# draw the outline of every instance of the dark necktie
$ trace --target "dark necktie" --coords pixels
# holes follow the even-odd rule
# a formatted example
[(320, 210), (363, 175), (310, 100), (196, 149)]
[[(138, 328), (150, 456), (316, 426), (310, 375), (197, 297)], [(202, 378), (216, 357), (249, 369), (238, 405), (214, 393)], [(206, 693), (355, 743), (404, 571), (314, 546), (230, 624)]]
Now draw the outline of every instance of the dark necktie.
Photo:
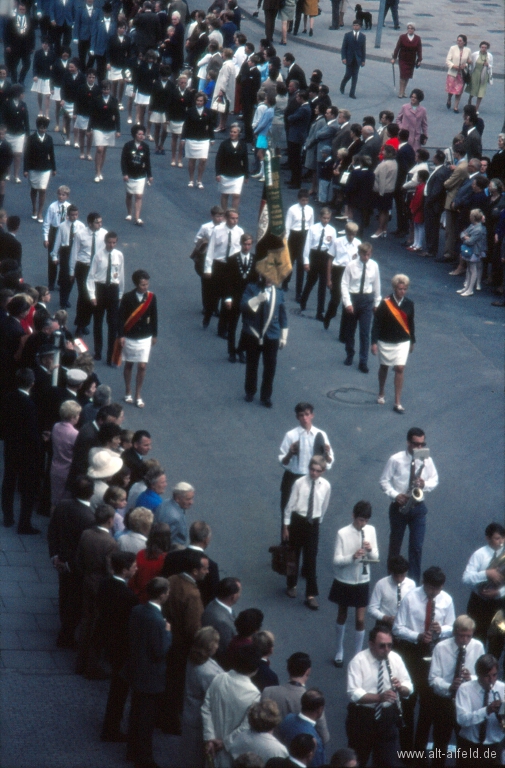
[(323, 227), (321, 231), (321, 234), (317, 249), (317, 251), (321, 251), (325, 235), (325, 227)]
[[(380, 696), (384, 691), (384, 672), (383, 661), (380, 661), (379, 664), (378, 675), (377, 692)], [(383, 708), (383, 702), (378, 702), (375, 707), (375, 715), (374, 713), (375, 720), (379, 720), (381, 716)]]
[(63, 222), (65, 218), (65, 209), (64, 205), (61, 205), (60, 208), (60, 222)]
[(313, 520), (314, 502), (315, 484), (315, 480), (311, 480), (311, 488), (308, 501), (307, 520), (311, 524)]
[(231, 249), (231, 240), (232, 234), (230, 230), (228, 233), (228, 238), (226, 251), (225, 258), (228, 259)]
[[(484, 743), (486, 737), (487, 727), (487, 712), (486, 717), (479, 725), (479, 743), (482, 744)], [(487, 707), (489, 703), (489, 690), (485, 690), (483, 698), (483, 707)]]
[(366, 273), (366, 268), (367, 264), (368, 263), (364, 262), (361, 277), (359, 290), (359, 294), (363, 294), (364, 292), (365, 277)]
[(108, 287), (111, 283), (111, 252), (108, 252), (108, 262), (106, 276), (106, 284)]
[(401, 584), (398, 584), (397, 587), (397, 609), (398, 611), (401, 601), (402, 597), (401, 596)]
[(301, 231), (304, 232), (305, 232), (306, 228), (306, 223), (304, 206), (303, 205), (302, 210), (301, 227)]
[(72, 222), (71, 225), (69, 235), (69, 248), (71, 249), (73, 244), (74, 234), (74, 222)]
[(95, 255), (96, 249), (96, 234), (97, 233), (93, 232), (92, 237), (91, 249), (90, 262), (90, 266), (92, 262)]

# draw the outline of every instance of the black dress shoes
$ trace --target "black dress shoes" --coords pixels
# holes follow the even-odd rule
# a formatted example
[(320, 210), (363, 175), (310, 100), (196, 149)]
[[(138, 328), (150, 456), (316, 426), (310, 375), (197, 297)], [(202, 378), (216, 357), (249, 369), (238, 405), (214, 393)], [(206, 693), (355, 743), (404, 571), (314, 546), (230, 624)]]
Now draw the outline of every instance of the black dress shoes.
[(254, 399), (254, 395), (248, 394), (246, 394), (244, 398), (245, 401), (248, 402), (252, 402)]
[(229, 353), (228, 360), (231, 363), (235, 363), (236, 361), (236, 354), (234, 353), (230, 354)]
[(358, 367), (359, 370), (363, 373), (367, 374), (369, 373), (369, 369), (367, 365), (363, 363), (360, 363)]
[(353, 356), (348, 355), (344, 361), (344, 365), (349, 366), (351, 366), (353, 362)]
[(323, 322), (323, 323), (325, 322), (324, 315), (320, 314), (316, 314), (316, 321)]
[(261, 402), (262, 405), (267, 408), (272, 408), (272, 401), (269, 399), (262, 399)]

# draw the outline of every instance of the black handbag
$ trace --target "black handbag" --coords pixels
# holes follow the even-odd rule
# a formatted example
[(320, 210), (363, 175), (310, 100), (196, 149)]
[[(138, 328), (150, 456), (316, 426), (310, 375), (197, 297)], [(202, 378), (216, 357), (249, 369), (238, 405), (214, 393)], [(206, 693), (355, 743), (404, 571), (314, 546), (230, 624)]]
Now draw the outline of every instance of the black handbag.
[(295, 574), (296, 570), (296, 563), (295, 550), (287, 543), (282, 543), (284, 544), (271, 546), (269, 550), (272, 556), (272, 570), (277, 573), (283, 576), (291, 576)]
[(467, 66), (462, 71), (462, 78), (464, 83), (466, 84), (470, 84), (471, 80), (471, 74)]

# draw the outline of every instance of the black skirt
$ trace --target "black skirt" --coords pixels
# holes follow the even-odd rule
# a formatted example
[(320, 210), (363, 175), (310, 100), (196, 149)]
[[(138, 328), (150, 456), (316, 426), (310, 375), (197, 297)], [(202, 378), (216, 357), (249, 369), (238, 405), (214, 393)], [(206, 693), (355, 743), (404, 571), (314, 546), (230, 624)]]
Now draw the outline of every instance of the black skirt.
[(334, 580), (328, 598), (329, 600), (341, 606), (359, 608), (367, 606), (369, 601), (369, 583), (355, 584), (350, 584)]

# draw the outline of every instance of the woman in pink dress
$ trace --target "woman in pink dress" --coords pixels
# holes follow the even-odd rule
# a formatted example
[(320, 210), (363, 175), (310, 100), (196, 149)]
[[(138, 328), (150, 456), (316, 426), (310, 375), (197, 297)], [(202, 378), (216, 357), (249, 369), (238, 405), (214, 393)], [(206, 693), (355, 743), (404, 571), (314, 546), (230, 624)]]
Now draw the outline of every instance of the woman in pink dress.
[(462, 34), (458, 36), (456, 45), (451, 46), (447, 55), (446, 62), (448, 69), (446, 81), (447, 103), (446, 102), (447, 109), (451, 109), (451, 104), (452, 96), (455, 95), (454, 108), (455, 113), (459, 113), (459, 104), (464, 87), (463, 71), (468, 68), (471, 55), (471, 49), (466, 46), (467, 40), (467, 36)]
[(405, 129), (409, 131), (409, 136), (408, 143), (416, 150), (427, 142), (428, 135), (427, 110), (420, 105), (424, 98), (424, 94), (421, 89), (415, 88), (411, 91), (410, 98), (410, 102), (403, 105), (395, 121), (401, 129)]
[(53, 508), (62, 499), (73, 455), (73, 447), (79, 431), (74, 427), (78, 422), (82, 407), (75, 401), (69, 400), (62, 403), (59, 410), (60, 420), (53, 427), (51, 437), (53, 454), (50, 473), (51, 487), (51, 500)]

